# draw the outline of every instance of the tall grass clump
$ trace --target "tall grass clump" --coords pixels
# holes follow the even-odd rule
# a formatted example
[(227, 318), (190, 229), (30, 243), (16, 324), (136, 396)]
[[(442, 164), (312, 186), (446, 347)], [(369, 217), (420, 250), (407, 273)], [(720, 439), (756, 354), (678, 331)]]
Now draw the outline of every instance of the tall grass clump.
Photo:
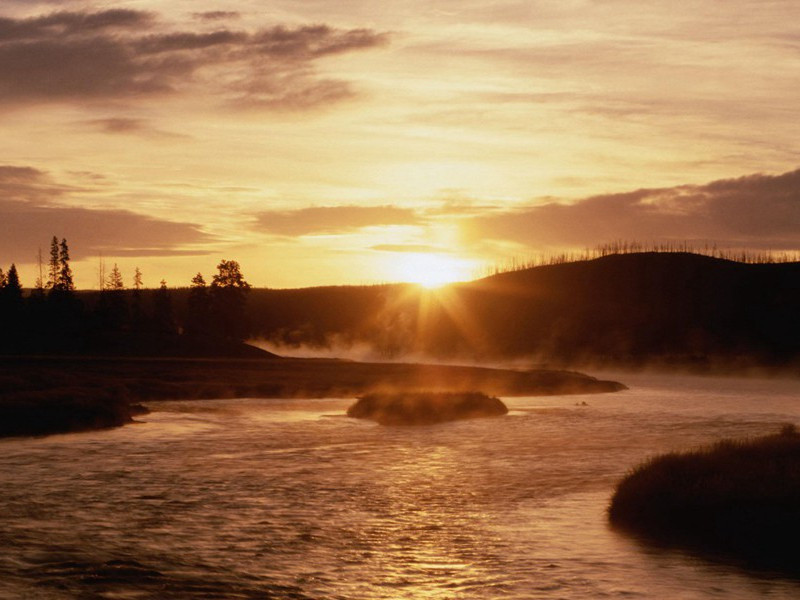
[(738, 556), (752, 562), (763, 562), (772, 566), (788, 567), (800, 573), (800, 555), (797, 550), (800, 533), (800, 434), (793, 425), (786, 425), (778, 434), (754, 439), (722, 441), (701, 450), (657, 456), (636, 467), (618, 484), (609, 508), (609, 518), (612, 525), (661, 543), (693, 546)]

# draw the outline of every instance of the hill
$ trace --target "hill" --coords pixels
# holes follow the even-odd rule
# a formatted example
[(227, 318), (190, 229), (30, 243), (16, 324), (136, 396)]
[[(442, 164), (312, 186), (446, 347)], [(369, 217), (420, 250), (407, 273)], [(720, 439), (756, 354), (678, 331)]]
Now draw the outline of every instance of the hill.
[(748, 264), (689, 253), (649, 253), (610, 255), (592, 260), (523, 269), (432, 291), (406, 285), (334, 287), (293, 290), (253, 290), (249, 298), (251, 325), (256, 335), (279, 345), (345, 348), (367, 346), (378, 356), (389, 358), (412, 354), (438, 358), (501, 359), (528, 358), (559, 364), (639, 365), (650, 362), (698, 366), (725, 365), (786, 366), (800, 361), (800, 263)]

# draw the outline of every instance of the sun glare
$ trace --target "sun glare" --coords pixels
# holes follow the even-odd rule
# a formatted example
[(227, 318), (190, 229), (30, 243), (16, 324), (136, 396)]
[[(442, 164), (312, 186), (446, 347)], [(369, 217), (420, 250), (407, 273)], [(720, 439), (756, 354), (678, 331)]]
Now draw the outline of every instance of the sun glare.
[(411, 283), (415, 283), (429, 289), (439, 287), (451, 283), (470, 279), (475, 267), (472, 261), (440, 254), (426, 253), (405, 253), (393, 259), (390, 265), (391, 279)]

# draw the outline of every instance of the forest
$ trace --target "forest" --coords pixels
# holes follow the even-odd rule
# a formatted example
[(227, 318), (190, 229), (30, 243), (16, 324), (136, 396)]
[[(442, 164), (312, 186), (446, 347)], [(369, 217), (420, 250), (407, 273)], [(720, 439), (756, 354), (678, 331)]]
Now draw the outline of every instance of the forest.
[(6, 272), (0, 270), (0, 312), (4, 323), (0, 346), (0, 354), (53, 354), (150, 356), (227, 355), (244, 356), (261, 354), (257, 349), (241, 344), (249, 333), (246, 311), (246, 297), (251, 285), (245, 280), (237, 260), (221, 260), (209, 284), (199, 272), (192, 279), (185, 305), (177, 316), (172, 292), (163, 279), (157, 289), (144, 289), (141, 271), (136, 267), (131, 288), (127, 290), (120, 271), (116, 263), (104, 279), (102, 289), (94, 293), (75, 290), (67, 240), (53, 236), (47, 265), (40, 265), (40, 275), (32, 289), (25, 290), (13, 263)]

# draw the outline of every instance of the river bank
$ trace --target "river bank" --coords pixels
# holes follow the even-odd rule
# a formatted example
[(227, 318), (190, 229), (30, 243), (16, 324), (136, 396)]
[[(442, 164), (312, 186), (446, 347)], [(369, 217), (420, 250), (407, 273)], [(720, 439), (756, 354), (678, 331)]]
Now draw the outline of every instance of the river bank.
[[(303, 398), (352, 397), (373, 392), (398, 391), (466, 392), (479, 390), (487, 394), (501, 396), (522, 396), (612, 392), (626, 388), (616, 381), (604, 381), (577, 372), (548, 370), (512, 370), (476, 367), (402, 363), (365, 363), (350, 361), (315, 359), (199, 359), (56, 357), (5, 357), (0, 364), (0, 420), (6, 424), (0, 431), (0, 435), (33, 435), (120, 425), (131, 420), (142, 401), (241, 398)], [(117, 416), (98, 420), (96, 416), (107, 413)]]

